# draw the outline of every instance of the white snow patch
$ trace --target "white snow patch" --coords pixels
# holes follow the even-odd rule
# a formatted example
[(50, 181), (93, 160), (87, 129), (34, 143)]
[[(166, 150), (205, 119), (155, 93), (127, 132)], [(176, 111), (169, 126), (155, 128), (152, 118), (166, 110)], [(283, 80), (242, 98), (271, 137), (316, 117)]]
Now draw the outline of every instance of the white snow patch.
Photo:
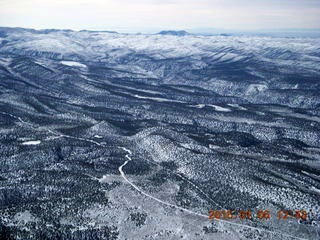
[(266, 114), (264, 112), (256, 111), (256, 114), (264, 116)]
[(115, 181), (119, 181), (120, 176), (118, 175), (103, 175), (103, 177), (98, 179), (99, 182), (102, 183), (111, 183)]
[(208, 106), (213, 107), (216, 111), (225, 112), (231, 112), (231, 110), (230, 109), (215, 105), (210, 104), (206, 106)]
[(22, 145), (37, 145), (41, 143), (41, 141), (39, 140), (36, 140), (32, 141), (27, 141), (22, 143)]
[(312, 190), (320, 194), (320, 189), (316, 188), (313, 186), (312, 185), (311, 190)]
[(182, 101), (168, 99), (164, 98), (150, 97), (138, 95), (134, 95), (134, 97), (141, 99), (147, 99), (156, 101), (161, 102), (169, 102), (182, 103), (186, 103)]
[(248, 109), (244, 107), (239, 105), (240, 104), (226, 104), (229, 106), (236, 108), (240, 110), (246, 110)]
[(247, 87), (246, 95), (249, 95), (256, 94), (260, 92), (262, 92), (268, 89), (268, 86), (267, 86), (263, 84), (250, 84), (248, 88)]
[(172, 89), (179, 90), (184, 92), (193, 93), (196, 91), (191, 89), (181, 87), (173, 86), (171, 86)]
[(207, 105), (203, 104), (200, 104), (196, 105), (190, 105), (190, 107), (193, 107), (201, 109), (205, 107)]
[(230, 109), (215, 105), (211, 104), (200, 104), (196, 105), (190, 105), (188, 106), (193, 107), (201, 109), (205, 107), (206, 106), (211, 107), (215, 109), (215, 111), (226, 112), (231, 112), (231, 110)]
[(34, 216), (29, 212), (31, 211), (26, 211), (22, 212), (18, 212), (14, 217), (14, 221), (19, 225), (24, 225), (30, 222), (36, 222), (36, 220)]
[(87, 66), (81, 63), (73, 61), (61, 61), (60, 63), (64, 65), (70, 66), (86, 68)]
[(209, 148), (212, 149), (219, 149), (220, 147), (221, 146), (210, 144), (209, 143)]

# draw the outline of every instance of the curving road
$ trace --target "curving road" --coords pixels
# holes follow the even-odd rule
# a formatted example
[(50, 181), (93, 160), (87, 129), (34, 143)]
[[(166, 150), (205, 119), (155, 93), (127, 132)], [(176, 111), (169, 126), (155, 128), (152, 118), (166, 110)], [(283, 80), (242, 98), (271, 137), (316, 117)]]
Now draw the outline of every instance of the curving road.
[[(118, 169), (121, 175), (126, 182), (132, 186), (132, 187), (145, 196), (154, 200), (164, 205), (177, 209), (181, 210), (188, 213), (208, 219), (208, 215), (206, 215), (189, 210), (184, 208), (161, 200), (147, 193), (142, 190), (136, 185), (129, 180), (128, 179), (123, 171), (123, 167), (127, 165), (132, 160), (130, 156), (132, 154), (131, 150), (128, 149), (124, 147), (118, 147), (129, 153), (124, 156), (128, 159), (118, 168)], [(259, 228), (250, 226), (248, 225), (235, 223), (228, 221), (220, 219), (216, 219), (214, 220), (232, 225), (239, 227), (243, 227), (255, 230), (266, 232), (277, 235), (285, 236), (294, 239), (307, 240), (304, 238), (296, 237), (288, 234)]]
[[(132, 154), (131, 150), (124, 147), (117, 147), (128, 153), (125, 156), (127, 160), (121, 165), (118, 169), (123, 179), (135, 189), (142, 194), (147, 197), (162, 204), (173, 208), (178, 209), (184, 212), (191, 214), (208, 219), (208, 215), (201, 214), (170, 203), (168, 203), (149, 194), (142, 190), (136, 185), (129, 180), (124, 173), (123, 168), (132, 160), (130, 156)], [(294, 239), (306, 240), (306, 239), (275, 231), (272, 231), (255, 227), (249, 226), (250, 225), (240, 224), (220, 219), (214, 219), (217, 221), (225, 223), (231, 225), (239, 227), (251, 229), (256, 230), (260, 232), (267, 232), (275, 235), (279, 235), (287, 237)], [(61, 137), (69, 138), (89, 142), (98, 146), (106, 147), (106, 145), (90, 139), (72, 136), (59, 133), (50, 129), (45, 129), (50, 133), (56, 136)], [(12, 114), (0, 111), (0, 113), (10, 116), (15, 119), (24, 124), (31, 125), (32, 127), (32, 123), (27, 122), (23, 120), (23, 119)], [(192, 185), (202, 192), (202, 190), (194, 184), (189, 181)], [(185, 178), (181, 176), (183, 179)]]

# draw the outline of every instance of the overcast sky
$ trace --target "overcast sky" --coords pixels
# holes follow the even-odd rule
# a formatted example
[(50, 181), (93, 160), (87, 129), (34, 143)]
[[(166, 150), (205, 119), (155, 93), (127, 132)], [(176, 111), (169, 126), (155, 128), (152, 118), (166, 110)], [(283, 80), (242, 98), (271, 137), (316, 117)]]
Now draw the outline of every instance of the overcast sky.
[(101, 30), (138, 31), (168, 29), (182, 29), (211, 28), (241, 30), (272, 29), (280, 29), (297, 28), (301, 29), (310, 28), (320, 28), (320, 0), (0, 0), (0, 26), (23, 27), (27, 27), (39, 29), (48, 28), (66, 28), (78, 30), (83, 29)]

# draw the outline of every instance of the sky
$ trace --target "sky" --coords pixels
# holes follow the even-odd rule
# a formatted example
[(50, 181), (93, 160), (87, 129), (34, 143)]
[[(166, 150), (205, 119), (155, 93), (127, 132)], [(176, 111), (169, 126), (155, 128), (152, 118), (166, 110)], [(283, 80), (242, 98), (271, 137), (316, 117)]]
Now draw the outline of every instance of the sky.
[(39, 29), (52, 28), (82, 30), (80, 29), (97, 30), (136, 31), (146, 32), (167, 29), (206, 29), (210, 28), (219, 29), (246, 30), (281, 29), (320, 29), (320, 0), (0, 0), (0, 26), (17, 27), (23, 27)]

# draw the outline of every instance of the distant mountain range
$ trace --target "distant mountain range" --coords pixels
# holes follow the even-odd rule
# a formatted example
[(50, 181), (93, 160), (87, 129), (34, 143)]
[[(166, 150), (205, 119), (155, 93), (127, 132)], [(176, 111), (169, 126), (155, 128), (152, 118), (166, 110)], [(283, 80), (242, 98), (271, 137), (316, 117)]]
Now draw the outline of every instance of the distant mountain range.
[(164, 35), (168, 35), (181, 36), (192, 35), (186, 31), (182, 30), (178, 31), (170, 30), (163, 30), (165, 31), (161, 31), (157, 34)]
[(131, 31), (126, 32), (126, 31), (97, 30), (88, 30), (84, 29), (79, 31), (68, 29), (39, 29), (39, 30), (28, 28), (12, 27), (0, 27), (0, 31), (10, 32), (12, 31), (17, 32), (17, 31), (34, 33), (41, 34), (45, 34), (64, 31), (65, 32), (78, 32), (97, 33), (101, 32), (106, 33), (111, 33), (115, 34), (119, 33), (142, 34), (156, 34), (160, 35), (183, 36), (193, 35), (210, 36), (215, 36), (219, 35), (224, 36), (243, 36), (241, 35), (250, 36), (260, 36), (283, 37), (305, 37), (320, 38), (320, 29), (294, 29), (272, 30), (262, 30), (250, 31), (246, 30), (242, 31), (238, 30), (214, 29), (215, 28), (198, 29), (176, 30), (163, 30), (159, 32), (153, 31), (147, 31), (147, 33), (139, 33), (139, 30), (135, 33)]

